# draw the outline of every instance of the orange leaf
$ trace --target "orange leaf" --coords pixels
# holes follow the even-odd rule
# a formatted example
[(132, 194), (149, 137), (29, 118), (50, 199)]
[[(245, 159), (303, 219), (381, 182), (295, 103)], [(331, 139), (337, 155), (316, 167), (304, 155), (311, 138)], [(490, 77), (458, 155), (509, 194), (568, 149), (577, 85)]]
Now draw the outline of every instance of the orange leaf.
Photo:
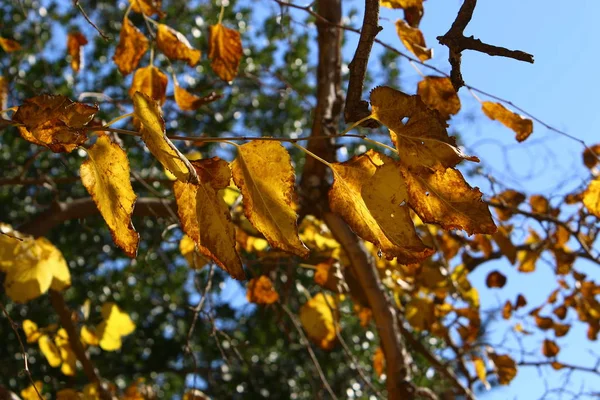
[(504, 305), (502, 312), (502, 315), (504, 319), (509, 319), (511, 318), (513, 309), (511, 304), (510, 301), (507, 300)]
[(294, 201), (296, 196), (294, 187), (295, 183), (295, 175), (290, 156), (286, 149), (278, 141), (252, 141), (238, 147), (238, 156), (231, 166), (234, 182), (241, 190), (243, 197), (244, 211), (247, 218), (257, 230), (263, 234), (271, 246), (305, 258), (309, 253), (309, 249), (299, 240)]
[(542, 214), (546, 214), (548, 213), (550, 208), (548, 199), (541, 195), (534, 195), (530, 197), (529, 202), (531, 206), (533, 212)]
[(20, 44), (16, 41), (15, 40), (2, 37), (0, 37), (0, 46), (5, 52), (9, 53), (17, 51), (21, 49), (21, 48)]
[(519, 294), (516, 299), (514, 309), (517, 310), (527, 305), (527, 301), (525, 297), (521, 294)]
[(600, 144), (597, 144), (586, 148), (583, 153), (583, 163), (590, 169), (591, 169), (597, 165), (599, 161), (600, 151)]
[(533, 131), (533, 121), (509, 110), (499, 103), (485, 101), (482, 104), (482, 110), (490, 119), (499, 121), (500, 122), (507, 127), (513, 130), (516, 134), (516, 140), (521, 142), (527, 139)]
[(273, 288), (271, 280), (266, 276), (263, 275), (259, 277), (251, 279), (248, 283), (247, 288), (247, 292), (246, 296), (248, 301), (253, 303), (262, 304), (266, 305), (276, 303), (279, 299), (279, 295)]
[(517, 249), (512, 243), (510, 239), (510, 234), (507, 228), (501, 225), (493, 236), (494, 240), (500, 249), (503, 255), (505, 255), (510, 262), (514, 265), (517, 259)]
[(547, 330), (552, 328), (554, 324), (553, 320), (549, 317), (542, 317), (544, 316), (535, 315), (536, 325), (542, 330)]
[(526, 199), (525, 195), (512, 189), (508, 189), (497, 195), (491, 199), (500, 204), (506, 208), (496, 207), (496, 212), (498, 217), (501, 221), (505, 221), (509, 219), (513, 214), (512, 208), (516, 208)]
[(139, 236), (132, 225), (131, 218), (136, 198), (130, 180), (130, 168), (126, 152), (117, 144), (112, 142), (108, 136), (102, 135), (92, 147), (88, 149), (88, 159), (80, 166), (80, 175), (83, 184), (92, 197), (109, 228), (114, 241), (129, 257), (135, 258), (139, 242)]
[(488, 274), (488, 275), (486, 279), (486, 286), (489, 288), (502, 288), (506, 284), (506, 280), (507, 280), (506, 276), (501, 273), (498, 271), (493, 271)]
[(397, 33), (405, 47), (422, 61), (425, 61), (431, 59), (433, 55), (433, 50), (426, 47), (424, 36), (420, 30), (411, 26), (405, 20), (396, 20), (396, 27)]
[(235, 228), (231, 220), (228, 206), (218, 191), (229, 186), (231, 176), (231, 172), (226, 161), (215, 157), (210, 159), (200, 160), (191, 162), (198, 173), (198, 184), (176, 181), (173, 188), (178, 208), (178, 213), (184, 232), (195, 241), (200, 253), (209, 258), (231, 275), (234, 279), (244, 279), (245, 275), (241, 262), (235, 248)]
[(380, 347), (378, 347), (375, 351), (373, 357), (373, 368), (378, 377), (384, 374), (385, 368), (385, 355)]
[(164, 12), (161, 11), (162, 4), (162, 0), (130, 0), (133, 12), (142, 13), (147, 16), (150, 17), (156, 14), (161, 18), (164, 16)]
[(18, 128), (20, 133), (23, 138), (33, 143), (47, 147), (54, 152), (70, 152), (76, 147), (87, 141), (86, 126), (93, 118), (98, 111), (98, 107), (75, 102), (62, 95), (42, 95), (25, 100), (11, 119), (24, 124)]
[(562, 306), (556, 307), (553, 311), (553, 312), (559, 319), (564, 320), (566, 317), (568, 309), (567, 308), (565, 305), (560, 305)]
[(449, 77), (430, 76), (426, 76), (423, 80), (418, 83), (417, 93), (425, 104), (431, 108), (440, 112), (441, 116), (445, 119), (449, 119), (451, 115), (457, 114), (460, 111), (461, 105), (460, 101)]
[(413, 7), (422, 8), (423, 6), (423, 0), (381, 0), (380, 2), (381, 6), (394, 9), (405, 9)]
[(570, 324), (566, 324), (554, 323), (553, 328), (555, 332), (556, 337), (562, 337), (566, 335), (569, 331), (571, 326)]
[(156, 40), (157, 46), (170, 60), (182, 60), (187, 62), (190, 67), (196, 66), (202, 53), (198, 50), (193, 48), (184, 35), (164, 24), (158, 24)]
[(554, 357), (559, 353), (560, 349), (560, 348), (554, 341), (547, 339), (545, 339), (542, 346), (542, 352), (546, 357), (551, 358), (549, 357)]
[(510, 356), (506, 355), (498, 355), (493, 353), (488, 355), (489, 357), (495, 365), (498, 376), (499, 382), (502, 385), (508, 385), (517, 374), (517, 367), (515, 362)]
[(120, 38), (114, 54), (113, 59), (122, 75), (127, 75), (134, 71), (148, 48), (148, 40), (142, 32), (134, 26), (127, 16), (123, 21), (120, 33)]
[(195, 110), (204, 105), (212, 102), (221, 98), (222, 98), (222, 95), (215, 92), (211, 92), (208, 96), (199, 97), (189, 92), (183, 88), (175, 81), (174, 88), (174, 94), (175, 100), (180, 109), (186, 111), (191, 111)]
[(85, 36), (79, 32), (68, 33), (67, 40), (67, 47), (68, 53), (71, 57), (71, 66), (74, 72), (79, 72), (80, 68), (83, 63), (82, 47), (88, 43), (88, 42)]
[(129, 93), (130, 97), (133, 99), (137, 91), (141, 92), (155, 100), (162, 106), (166, 100), (166, 91), (168, 80), (167, 76), (157, 68), (153, 66), (149, 66), (137, 69), (134, 75)]
[(209, 27), (209, 57), (212, 61), (211, 66), (214, 72), (224, 81), (229, 82), (233, 80), (237, 74), (240, 62), (243, 52), (240, 34), (234, 30), (225, 27), (219, 23)]

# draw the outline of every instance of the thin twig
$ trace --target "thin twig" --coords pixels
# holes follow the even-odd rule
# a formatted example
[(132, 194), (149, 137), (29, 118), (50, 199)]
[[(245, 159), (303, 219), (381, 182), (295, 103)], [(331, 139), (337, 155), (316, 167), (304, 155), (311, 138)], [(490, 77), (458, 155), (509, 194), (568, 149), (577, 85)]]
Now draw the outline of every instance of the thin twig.
[(79, 3), (79, 0), (73, 0), (73, 2), (74, 6), (78, 8), (81, 13), (86, 20), (99, 34), (106, 42), (110, 41), (110, 37), (108, 36), (100, 30), (96, 24), (90, 19), (82, 7)]

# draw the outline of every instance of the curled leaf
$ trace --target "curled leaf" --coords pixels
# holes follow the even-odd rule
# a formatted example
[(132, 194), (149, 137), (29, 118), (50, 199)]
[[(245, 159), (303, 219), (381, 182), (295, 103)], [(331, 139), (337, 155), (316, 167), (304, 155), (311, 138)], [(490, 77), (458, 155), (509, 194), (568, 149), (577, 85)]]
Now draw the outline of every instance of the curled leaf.
[(121, 74), (128, 75), (136, 69), (141, 59), (148, 49), (148, 40), (142, 32), (133, 25), (133, 24), (126, 16), (123, 21), (120, 33), (120, 38), (113, 57), (113, 60), (117, 66)]
[(433, 49), (427, 48), (423, 34), (419, 29), (411, 26), (404, 20), (396, 20), (396, 27), (397, 33), (405, 47), (422, 61), (425, 61), (431, 59), (433, 55)]
[(209, 27), (209, 59), (211, 59), (211, 67), (216, 74), (224, 81), (229, 82), (233, 80), (237, 74), (241, 58), (243, 53), (241, 39), (239, 32), (228, 28), (219, 23)]
[(506, 276), (501, 273), (498, 271), (493, 271), (488, 274), (488, 275), (486, 279), (486, 286), (489, 288), (503, 288), (506, 283)]
[(516, 134), (516, 140), (521, 142), (527, 139), (533, 131), (533, 121), (509, 110), (499, 103), (485, 101), (482, 104), (482, 110), (490, 119), (499, 121), (500, 122), (507, 127), (513, 130)]
[(187, 62), (189, 66), (193, 67), (197, 64), (202, 53), (198, 50), (193, 48), (184, 35), (164, 24), (158, 24), (156, 40), (157, 46), (170, 60), (182, 60)]
[(68, 53), (71, 57), (71, 66), (74, 72), (79, 72), (80, 68), (83, 63), (82, 47), (88, 43), (86, 37), (82, 33), (78, 32), (68, 33), (67, 40), (67, 47)]

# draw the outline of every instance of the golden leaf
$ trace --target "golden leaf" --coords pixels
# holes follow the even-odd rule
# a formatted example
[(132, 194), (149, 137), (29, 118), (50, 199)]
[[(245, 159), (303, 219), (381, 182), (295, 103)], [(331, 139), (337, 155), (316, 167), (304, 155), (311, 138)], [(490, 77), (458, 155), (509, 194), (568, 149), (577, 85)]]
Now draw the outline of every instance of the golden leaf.
[(482, 103), (482, 110), (490, 119), (499, 121), (500, 122), (507, 127), (513, 130), (516, 134), (516, 140), (521, 142), (527, 139), (533, 131), (533, 121), (513, 112), (504, 107), (503, 104), (486, 101)]
[[(422, 167), (439, 168), (440, 164), (444, 167), (453, 167), (465, 158), (470, 161), (479, 162), (478, 158), (465, 155), (456, 147), (455, 138), (448, 136), (445, 123), (440, 117), (438, 112), (427, 107), (418, 95), (411, 96), (386, 86), (374, 88), (371, 92), (370, 97), (372, 108), (372, 117), (380, 122), (390, 129), (390, 134), (399, 154), (401, 163), (410, 167)], [(408, 118), (407, 123), (402, 122), (404, 118)]]
[(513, 380), (517, 373), (517, 366), (514, 360), (510, 356), (506, 355), (498, 355), (493, 353), (488, 355), (489, 357), (495, 365), (500, 385), (507, 385)]
[(600, 218), (600, 177), (590, 182), (590, 183), (586, 190), (583, 194), (583, 203), (591, 214), (592, 214), (598, 218)]
[(423, 0), (380, 0), (380, 4), (385, 7), (395, 9), (402, 8), (400, 9), (405, 9), (414, 7), (423, 9)]
[(113, 57), (113, 60), (117, 66), (121, 74), (128, 75), (136, 69), (142, 57), (148, 49), (148, 40), (142, 32), (133, 25), (133, 24), (126, 16), (123, 21), (120, 33), (120, 38)]
[(30, 320), (27, 319), (23, 321), (23, 331), (25, 332), (27, 343), (34, 343), (38, 341), (42, 334), (38, 329), (38, 325), (34, 322)]
[[(544, 247), (539, 246), (535, 246), (533, 249), (520, 251), (518, 254), (518, 258), (520, 262), (518, 269), (520, 272), (529, 273), (535, 271), (537, 261), (540, 257)], [(535, 231), (530, 229), (530, 234), (524, 243), (534, 245), (540, 244), (541, 239)]]
[(483, 384), (487, 390), (489, 390), (491, 386), (487, 380), (487, 375), (486, 366), (484, 360), (480, 357), (473, 357), (472, 361), (478, 378)]
[(94, 329), (92, 329), (86, 326), (83, 326), (80, 331), (80, 335), (82, 342), (86, 345), (94, 346), (98, 346), (100, 340)]
[(71, 57), (71, 66), (74, 72), (79, 72), (80, 68), (83, 63), (82, 47), (88, 43), (86, 37), (82, 33), (78, 32), (68, 33), (67, 40), (67, 49), (68, 53)]
[(121, 311), (119, 307), (114, 303), (108, 302), (102, 305), (101, 312), (103, 320), (96, 328), (97, 335), (99, 338), (99, 344), (102, 349), (106, 351), (114, 351), (121, 348), (122, 342), (122, 337), (130, 334), (134, 331), (136, 327), (127, 313)]
[(405, 47), (422, 61), (425, 61), (431, 59), (433, 55), (433, 51), (434, 50), (427, 48), (423, 34), (419, 29), (411, 26), (404, 20), (396, 20), (396, 27), (397, 33)]
[(531, 206), (533, 212), (541, 214), (546, 214), (549, 212), (550, 208), (548, 199), (541, 195), (532, 195), (529, 200), (529, 202)]
[(583, 162), (587, 168), (591, 169), (595, 167), (599, 162), (600, 150), (600, 144), (596, 144), (586, 148), (582, 154)]
[(279, 300), (279, 295), (273, 288), (271, 280), (266, 276), (263, 275), (259, 277), (251, 279), (248, 283), (246, 296), (248, 301), (253, 303), (267, 305), (275, 303)]
[(449, 169), (443, 170), (413, 172), (406, 169), (401, 170), (405, 180), (408, 191), (408, 203), (424, 222), (440, 224), (444, 229), (463, 229), (470, 234), (477, 233), (494, 234), (496, 228), (486, 204), (482, 199), (482, 194), (479, 189), (470, 187), (458, 170)]
[(486, 281), (486, 286), (489, 288), (502, 288), (506, 284), (506, 280), (507, 280), (506, 276), (501, 273), (500, 272), (495, 270), (495, 271), (490, 272), (487, 276)]
[(39, 339), (38, 343), (40, 350), (47, 360), (51, 367), (57, 367), (62, 364), (62, 359), (60, 355), (60, 352), (58, 348), (48, 335), (43, 334)]
[(191, 111), (196, 110), (200, 107), (207, 104), (219, 99), (222, 98), (222, 95), (212, 91), (209, 95), (201, 97), (195, 95), (189, 92), (185, 89), (180, 86), (176, 80), (174, 86), (174, 94), (175, 100), (180, 109), (186, 111)]
[(162, 0), (129, 0), (132, 6), (132, 10), (138, 13), (142, 13), (147, 16), (150, 17), (156, 14), (161, 18), (164, 16), (164, 12), (161, 11), (162, 4)]
[(329, 258), (326, 260), (315, 265), (315, 270), (314, 279), (315, 283), (322, 287), (335, 293), (343, 293), (348, 290), (344, 290), (345, 285), (343, 281), (338, 262), (335, 258)]
[(138, 92), (133, 95), (134, 111), (135, 116), (141, 121), (142, 125), (140, 132), (142, 139), (150, 151), (164, 167), (176, 176), (179, 181), (186, 182), (197, 182), (197, 175), (189, 160), (179, 151), (166, 135), (165, 130), (165, 126), (161, 111), (157, 103), (147, 95), (141, 92)]
[(205, 266), (209, 261), (200, 254), (196, 249), (196, 245), (193, 239), (188, 236), (189, 235), (184, 235), (180, 241), (179, 246), (181, 254), (185, 257), (191, 269), (192, 268), (198, 270)]
[(219, 191), (228, 187), (231, 177), (231, 172), (226, 161), (215, 157), (210, 159), (196, 161), (192, 164), (197, 168), (199, 184), (195, 184), (176, 181), (173, 188), (178, 208), (178, 213), (184, 232), (194, 240), (200, 253), (213, 261), (236, 279), (244, 279), (245, 275), (241, 262), (235, 248), (235, 229), (231, 219), (230, 212)]
[(17, 51), (21, 49), (21, 48), (20, 44), (16, 41), (12, 39), (1, 37), (0, 38), (0, 46), (5, 52), (9, 53)]
[(385, 355), (383, 351), (379, 346), (375, 351), (373, 357), (373, 368), (378, 377), (384, 374), (385, 370)]
[(225, 27), (219, 23), (209, 27), (209, 58), (211, 60), (211, 67), (216, 74), (225, 82), (229, 82), (233, 80), (237, 74), (240, 62), (243, 52), (240, 34), (234, 30)]
[(449, 119), (451, 115), (457, 114), (460, 110), (461, 106), (460, 100), (449, 77), (430, 76), (426, 76), (423, 80), (418, 83), (417, 93), (425, 104), (431, 108), (437, 110), (445, 120)]
[(301, 323), (309, 338), (321, 348), (325, 350), (331, 350), (335, 344), (336, 338), (336, 331), (340, 330), (338, 305), (333, 296), (328, 294), (318, 293), (301, 307), (299, 314)]
[(508, 189), (497, 195), (492, 198), (492, 200), (502, 205), (505, 208), (496, 207), (496, 213), (501, 221), (506, 221), (511, 218), (514, 213), (511, 209), (516, 208), (526, 199), (525, 195), (512, 189)]
[(497, 231), (493, 236), (494, 241), (495, 241), (503, 255), (505, 255), (510, 262), (514, 265), (517, 259), (517, 251), (516, 247), (512, 243), (510, 237), (510, 233), (508, 229), (504, 226), (500, 226)]
[(201, 56), (201, 52), (198, 50), (193, 48), (184, 35), (164, 24), (158, 24), (156, 39), (157, 46), (163, 54), (172, 60), (182, 60), (187, 62), (190, 67), (196, 66)]
[(139, 234), (135, 231), (131, 219), (136, 199), (130, 180), (130, 168), (126, 152), (117, 144), (112, 142), (108, 136), (104, 135), (99, 137), (96, 143), (87, 151), (88, 159), (80, 166), (80, 174), (83, 185), (90, 194), (109, 228), (114, 242), (130, 257), (135, 258), (139, 242)]
[(560, 349), (560, 348), (554, 341), (547, 339), (545, 339), (542, 346), (542, 352), (545, 356), (549, 358), (554, 357), (559, 353)]
[(405, 184), (396, 164), (390, 159), (384, 164), (383, 156), (371, 150), (346, 162), (331, 164), (334, 174), (334, 182), (329, 193), (329, 203), (332, 210), (341, 216), (358, 235), (378, 247), (389, 257), (398, 257), (401, 263), (412, 263), (420, 261), (432, 254), (433, 250), (424, 245), (417, 234), (409, 214)]
[(304, 257), (308, 256), (309, 250), (300, 240), (296, 221), (297, 217), (294, 204), (295, 196), (295, 177), (291, 159), (287, 151), (278, 141), (252, 141), (238, 147), (238, 156), (231, 166), (234, 182), (241, 190), (243, 197), (244, 211), (247, 218), (257, 230), (263, 234), (271, 246)]
[(406, 320), (410, 323), (411, 326), (418, 330), (431, 330), (432, 326), (436, 321), (435, 314), (435, 306), (429, 298), (412, 297), (406, 306), (405, 315)]
[(62, 362), (61, 367), (61, 372), (65, 375), (70, 376), (74, 376), (76, 372), (76, 365), (77, 359), (75, 354), (71, 348), (69, 342), (68, 334), (64, 328), (60, 328), (55, 337), (55, 343), (59, 351), (61, 358)]
[[(40, 399), (38, 395), (38, 391), (42, 394), (43, 382), (38, 380), (38, 381), (33, 382), (35, 383), (35, 388), (33, 385), (29, 385), (26, 389), (21, 390), (20, 394), (22, 399), (25, 400), (40, 400)], [(36, 390), (37, 387), (37, 392)]]
[(87, 141), (86, 126), (93, 118), (98, 111), (97, 105), (91, 106), (75, 102), (62, 95), (42, 95), (25, 100), (11, 119), (25, 125), (18, 127), (20, 133), (23, 138), (35, 144), (47, 147), (54, 152), (70, 152), (76, 147)]
[(504, 319), (510, 319), (513, 311), (512, 304), (507, 300), (503, 306), (502, 315)]
[(564, 305), (563, 305), (556, 307), (553, 311), (553, 312), (559, 319), (564, 320), (566, 317), (568, 310), (566, 306)]
[(168, 82), (167, 76), (157, 68), (153, 66), (150, 66), (137, 69), (133, 77), (132, 84), (129, 91), (129, 95), (134, 101), (135, 106), (135, 96), (138, 91), (146, 95), (157, 102), (161, 106), (166, 102), (166, 90)]

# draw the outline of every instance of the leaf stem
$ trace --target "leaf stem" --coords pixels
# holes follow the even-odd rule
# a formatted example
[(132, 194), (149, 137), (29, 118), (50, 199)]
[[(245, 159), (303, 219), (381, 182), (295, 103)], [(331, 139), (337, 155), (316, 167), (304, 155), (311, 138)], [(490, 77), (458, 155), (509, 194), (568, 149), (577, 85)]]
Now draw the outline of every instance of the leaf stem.
[(133, 113), (127, 113), (129, 114), (122, 115), (112, 120), (106, 124), (101, 127), (104, 128), (108, 127), (121, 120), (132, 116), (135, 114)]
[(226, 0), (221, 0), (221, 8), (218, 21), (218, 24), (221, 24), (222, 22), (223, 17), (224, 15), (225, 5), (224, 1)]
[(292, 142), (292, 146), (296, 147), (304, 152), (308, 155), (319, 161), (325, 165), (333, 169), (331, 163), (328, 162), (315, 154), (302, 146), (294, 142)]
[(365, 121), (371, 119), (373, 115), (369, 115), (355, 122), (344, 130), (343, 132), (338, 135), (339, 136), (344, 136), (350, 131), (358, 126)]

